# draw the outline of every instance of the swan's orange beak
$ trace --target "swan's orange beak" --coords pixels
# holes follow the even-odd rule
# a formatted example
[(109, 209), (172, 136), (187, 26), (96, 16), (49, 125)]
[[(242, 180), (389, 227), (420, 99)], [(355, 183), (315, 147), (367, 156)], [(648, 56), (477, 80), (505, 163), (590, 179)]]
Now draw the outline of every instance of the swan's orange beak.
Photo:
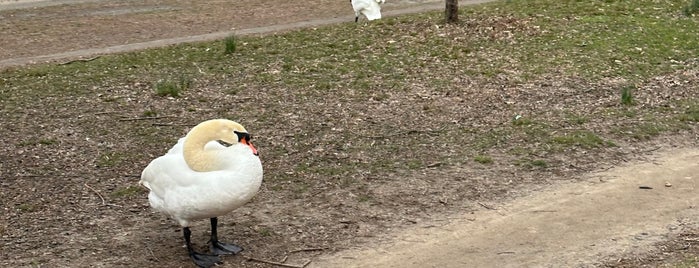
[(251, 142), (244, 138), (242, 138), (240, 142), (250, 147), (254, 155), (258, 156), (259, 155), (257, 150)]

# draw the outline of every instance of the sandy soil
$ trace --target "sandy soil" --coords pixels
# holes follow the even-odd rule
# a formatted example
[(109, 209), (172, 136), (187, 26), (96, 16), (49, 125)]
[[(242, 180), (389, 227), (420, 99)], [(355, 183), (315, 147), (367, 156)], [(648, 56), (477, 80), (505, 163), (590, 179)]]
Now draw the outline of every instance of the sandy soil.
[[(416, 227), (394, 233), (388, 240), (370, 247), (341, 252), (312, 263), (311, 267), (592, 267), (605, 257), (629, 250), (639, 254), (647, 251), (654, 243), (662, 240), (685, 224), (696, 225), (699, 217), (699, 196), (697, 192), (699, 168), (699, 149), (682, 149), (662, 152), (645, 162), (631, 164), (604, 172), (590, 175), (585, 182), (558, 185), (503, 204), (484, 204), (488, 209), (465, 215), (456, 215), (447, 222), (428, 222)], [(647, 186), (653, 189), (640, 189)]]

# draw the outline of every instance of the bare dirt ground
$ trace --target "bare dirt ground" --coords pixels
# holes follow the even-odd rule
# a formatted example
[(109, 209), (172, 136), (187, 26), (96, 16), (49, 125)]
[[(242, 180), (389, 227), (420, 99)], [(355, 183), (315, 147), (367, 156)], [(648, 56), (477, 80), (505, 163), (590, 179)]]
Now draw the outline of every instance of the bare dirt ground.
[[(223, 267), (275, 267), (248, 258), (267, 260), (319, 267), (578, 267), (602, 266), (617, 267), (659, 266), (668, 258), (682, 258), (684, 252), (696, 255), (697, 205), (697, 134), (690, 131), (623, 148), (609, 149), (594, 155), (582, 153), (560, 161), (568, 164), (544, 170), (524, 170), (511, 166), (477, 167), (441, 167), (437, 164), (396, 174), (356, 174), (359, 179), (377, 187), (369, 190), (378, 199), (372, 202), (357, 202), (356, 189), (344, 189), (329, 183), (302, 193), (276, 189), (264, 188), (251, 204), (224, 218), (222, 232), (246, 248), (241, 256), (224, 258)], [(144, 193), (134, 189), (140, 169), (171, 144), (137, 144), (100, 127), (119, 121), (113, 111), (138, 113), (142, 103), (159, 103), (135, 90), (116, 89), (101, 91), (97, 101), (57, 97), (24, 104), (22, 114), (3, 114), (0, 196), (3, 212), (0, 224), (0, 264), (5, 267), (193, 267), (181, 246), (179, 226), (148, 208)], [(297, 1), (172, 1), (59, 1), (60, 5), (47, 5), (35, 1), (31, 7), (5, 3), (0, 6), (0, 58), (5, 67), (47, 60), (68, 60), (118, 50), (167, 44), (188, 36), (201, 36), (190, 41), (205, 40), (245, 29), (277, 30), (307, 25), (310, 18), (323, 18), (323, 22), (350, 21), (352, 17), (347, 1), (314, 0), (312, 8)], [(259, 147), (268, 150), (289, 150), (289, 162), (304, 161), (308, 153), (269, 137), (285, 137), (283, 133), (260, 129)], [(652, 103), (662, 103), (676, 85), (688, 88), (696, 87), (697, 73), (666, 78), (670, 86), (660, 83), (646, 98)], [(187, 127), (156, 129), (148, 122), (124, 122), (110, 127), (139, 132), (152, 130), (175, 140)], [(435, 1), (392, 1), (385, 6), (386, 13), (421, 6)], [(182, 106), (195, 107), (202, 104), (193, 98), (163, 104), (162, 111), (176, 114)], [(268, 171), (282, 173), (289, 164), (285, 159), (265, 159)], [(206, 222), (195, 226), (194, 240), (201, 247), (206, 239)], [(109, 155), (110, 148), (125, 146), (135, 155)], [(196, 123), (198, 118), (182, 118), (171, 125)], [(127, 104), (119, 105), (98, 99), (127, 99)], [(323, 147), (331, 152), (332, 143), (324, 144), (311, 155), (323, 154)], [(219, 100), (231, 100), (208, 92), (204, 96)], [(482, 109), (496, 105), (483, 98)], [(533, 93), (530, 102), (546, 100)], [(118, 46), (116, 50), (91, 49)], [(301, 132), (319, 131), (311, 127)], [(67, 106), (52, 106), (61, 101)], [(481, 91), (470, 98), (483, 96)]]

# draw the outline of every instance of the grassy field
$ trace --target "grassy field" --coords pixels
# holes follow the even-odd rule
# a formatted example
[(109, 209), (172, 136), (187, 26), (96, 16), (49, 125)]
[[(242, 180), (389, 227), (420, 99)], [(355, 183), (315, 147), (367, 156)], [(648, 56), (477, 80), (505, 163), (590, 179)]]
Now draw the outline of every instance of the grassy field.
[[(699, 20), (694, 2), (676, 0), (598, 1), (511, 0), (461, 8), (461, 24), (444, 25), (441, 12), (389, 18), (367, 24), (348, 23), (263, 36), (238, 36), (217, 42), (188, 44), (101, 57), (88, 62), (37, 65), (1, 71), (0, 88), (3, 181), (23, 182), (22, 187), (35, 187), (34, 195), (54, 193), (48, 180), (25, 181), (28, 177), (69, 178), (74, 190), (80, 192), (83, 184), (106, 193), (111, 202), (123, 205), (144, 204), (145, 193), (136, 186), (141, 169), (153, 158), (165, 152), (190, 126), (209, 118), (225, 117), (239, 121), (252, 132), (265, 166), (265, 185), (255, 206), (271, 204), (286, 208), (301, 204), (305, 211), (282, 209), (270, 212), (275, 220), (241, 222), (255, 232), (250, 238), (273, 243), (257, 252), (268, 252), (291, 247), (283, 239), (290, 234), (275, 221), (306, 217), (306, 222), (296, 222), (300, 231), (316, 225), (327, 226), (323, 238), (300, 236), (299, 241), (342, 247), (341, 241), (356, 234), (331, 224), (340, 218), (355, 217), (368, 224), (368, 235), (384, 226), (400, 226), (405, 218), (428, 218), (452, 211), (470, 210), (474, 200), (491, 200), (516, 195), (520, 186), (542, 184), (558, 178), (574, 178), (588, 171), (603, 169), (640, 156), (658, 146), (696, 146), (699, 117)], [(59, 208), (38, 204), (31, 194), (15, 194), (4, 191), (0, 199), (10, 201), (11, 211), (4, 224), (34, 224), (36, 218)], [(0, 224), (0, 233), (8, 237), (23, 236), (26, 229), (11, 231)]]

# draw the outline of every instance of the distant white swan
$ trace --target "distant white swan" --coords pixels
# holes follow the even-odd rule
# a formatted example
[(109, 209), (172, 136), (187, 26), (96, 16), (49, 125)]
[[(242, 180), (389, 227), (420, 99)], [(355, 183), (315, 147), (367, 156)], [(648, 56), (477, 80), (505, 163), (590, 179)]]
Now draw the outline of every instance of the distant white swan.
[(375, 20), (381, 18), (381, 10), (379, 4), (385, 3), (385, 0), (350, 0), (350, 1), (355, 12), (355, 21), (356, 23), (359, 19), (360, 14), (364, 15), (368, 20)]
[[(183, 233), (189, 255), (199, 267), (210, 267), (221, 261), (218, 255), (239, 253), (243, 249), (235, 245), (219, 242), (217, 235), (217, 217), (228, 213), (247, 203), (258, 192), (263, 176), (263, 169), (256, 149), (250, 141), (251, 137), (243, 126), (233, 121), (222, 119), (215, 119), (200, 123), (164, 155), (155, 159), (143, 170), (140, 183), (151, 190), (148, 196), (150, 204), (154, 209), (170, 216), (183, 227)], [(194, 252), (190, 239), (191, 233), (189, 228), (192, 221), (209, 218), (211, 223), (211, 255)]]

